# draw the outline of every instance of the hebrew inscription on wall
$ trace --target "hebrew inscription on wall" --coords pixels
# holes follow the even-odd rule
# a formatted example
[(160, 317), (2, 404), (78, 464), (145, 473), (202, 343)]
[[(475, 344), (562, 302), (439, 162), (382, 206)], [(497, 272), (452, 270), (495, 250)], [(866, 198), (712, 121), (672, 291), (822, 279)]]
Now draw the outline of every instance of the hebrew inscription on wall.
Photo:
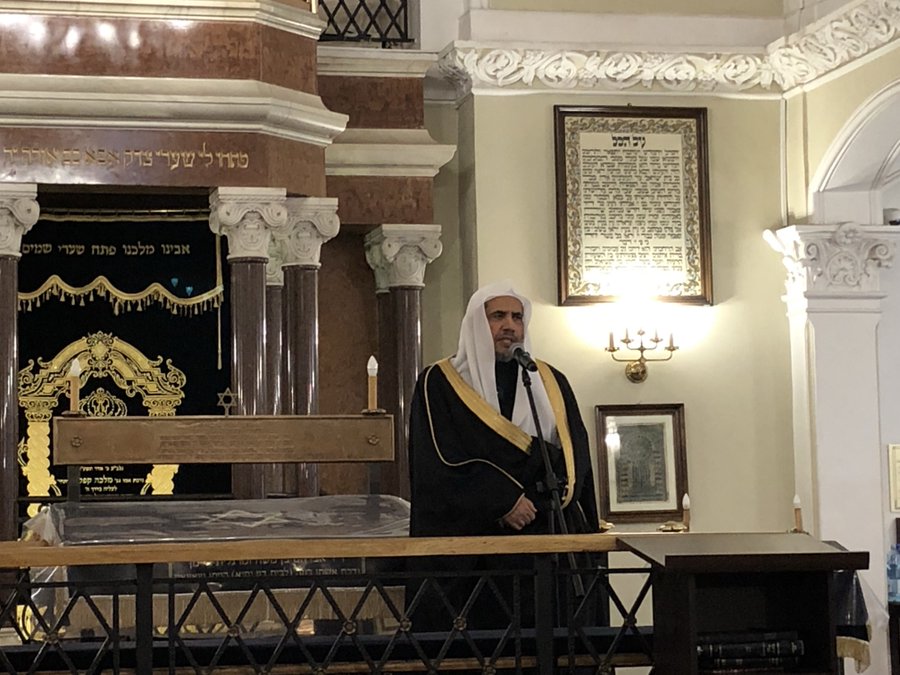
[(557, 178), (559, 182), (560, 298), (564, 304), (610, 299), (633, 292), (689, 302), (710, 302), (708, 220), (705, 153), (700, 141), (705, 138), (705, 115), (701, 109), (678, 109), (684, 116), (670, 114), (676, 109), (648, 109), (626, 108), (620, 117), (610, 108), (589, 109), (557, 107)]

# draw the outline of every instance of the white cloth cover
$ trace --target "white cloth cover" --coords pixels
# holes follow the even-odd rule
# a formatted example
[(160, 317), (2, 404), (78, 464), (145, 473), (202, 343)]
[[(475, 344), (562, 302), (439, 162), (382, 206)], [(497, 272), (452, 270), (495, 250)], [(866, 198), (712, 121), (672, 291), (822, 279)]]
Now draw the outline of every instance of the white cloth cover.
[[(484, 308), (485, 303), (496, 297), (509, 296), (517, 298), (523, 305), (524, 341), (525, 350), (531, 353), (530, 341), (527, 328), (531, 317), (531, 302), (515, 290), (510, 280), (504, 280), (484, 286), (474, 293), (470, 299), (461, 326), (457, 353), (451, 359), (451, 363), (463, 379), (496, 410), (500, 411), (495, 374), (495, 350), (490, 328)], [(547, 394), (540, 377), (536, 375), (532, 377), (532, 389), (543, 435), (546, 441), (559, 445), (558, 436), (554, 416)], [(515, 402), (511, 422), (533, 437), (537, 434), (524, 386), (520, 377), (517, 382)]]

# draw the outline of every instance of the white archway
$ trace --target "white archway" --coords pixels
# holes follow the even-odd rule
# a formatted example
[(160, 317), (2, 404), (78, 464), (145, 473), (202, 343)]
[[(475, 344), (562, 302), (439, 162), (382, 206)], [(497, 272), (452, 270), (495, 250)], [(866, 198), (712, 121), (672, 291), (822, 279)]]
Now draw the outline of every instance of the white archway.
[(812, 222), (823, 223), (854, 222), (861, 224), (885, 224), (884, 209), (900, 209), (900, 80), (877, 93), (861, 105), (833, 141), (810, 182), (809, 207)]

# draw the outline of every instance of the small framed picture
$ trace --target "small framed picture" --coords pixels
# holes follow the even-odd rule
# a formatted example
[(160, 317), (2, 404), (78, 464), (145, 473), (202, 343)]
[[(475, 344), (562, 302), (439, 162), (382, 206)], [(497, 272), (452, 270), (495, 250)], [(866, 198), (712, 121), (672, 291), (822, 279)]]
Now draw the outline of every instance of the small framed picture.
[(891, 444), (888, 446), (889, 454), (889, 481), (891, 508), (891, 512), (900, 512), (900, 444)]
[(688, 489), (685, 442), (684, 404), (623, 405), (597, 405), (596, 410), (600, 479), (600, 516), (612, 522), (663, 522), (669, 520), (679, 520), (683, 517), (682, 500)]

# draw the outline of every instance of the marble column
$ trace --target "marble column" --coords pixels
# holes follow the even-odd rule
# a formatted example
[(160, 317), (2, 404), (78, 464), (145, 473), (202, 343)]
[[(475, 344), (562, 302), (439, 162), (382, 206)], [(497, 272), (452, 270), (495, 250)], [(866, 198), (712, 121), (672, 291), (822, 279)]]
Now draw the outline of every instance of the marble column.
[[(261, 188), (221, 187), (212, 192), (210, 198), (210, 226), (213, 232), (227, 237), (230, 272), (231, 358), (231, 388), (236, 400), (235, 413), (242, 415), (266, 414), (270, 412), (265, 384), (266, 364), (266, 269), (272, 232), (284, 227), (286, 221), (285, 188)], [(261, 498), (265, 496), (265, 465), (246, 465), (241, 469), (232, 471), (232, 492), (236, 498)]]
[(421, 296), (426, 266), (440, 255), (442, 248), (440, 241), (441, 226), (426, 224), (386, 224), (369, 232), (365, 239), (367, 261), (375, 273), (376, 291), (379, 295), (379, 352), (386, 354), (393, 367), (391, 372), (380, 373), (379, 381), (388, 378), (391, 383), (384, 387), (385, 408), (395, 416), (395, 462), (389, 467), (385, 467), (377, 481), (380, 492), (396, 495), (406, 499), (410, 497), (409, 480), (408, 437), (409, 401), (413, 393), (417, 376), (422, 368), (421, 319)]
[(36, 198), (37, 190), (35, 185), (0, 184), (0, 361), (3, 365), (0, 369), (0, 541), (15, 540), (18, 536), (16, 499), (18, 494), (19, 469), (17, 460), (18, 424), (17, 381), (18, 363), (17, 310), (18, 278), (18, 261), (21, 256), (21, 243), (23, 235), (28, 232), (38, 219), (39, 207)]
[[(793, 400), (795, 489), (803, 507), (804, 527), (819, 539), (837, 541), (850, 550), (870, 551), (871, 567), (859, 573), (882, 603), (886, 603), (885, 562), (887, 550), (883, 494), (885, 453), (881, 438), (878, 327), (886, 294), (880, 288), (881, 268), (891, 267), (900, 229), (881, 226), (844, 225), (808, 225), (788, 227), (766, 235), (770, 243), (781, 255), (788, 272), (785, 297), (790, 331)], [(873, 672), (888, 672), (887, 630), (874, 631), (871, 651)], [(869, 607), (870, 616), (881, 609)]]
[[(269, 256), (266, 267), (266, 375), (266, 391), (268, 399), (268, 414), (281, 415), (287, 413), (285, 392), (287, 388), (285, 378), (283, 317), (284, 285), (283, 261), (280, 248), (273, 237), (269, 249)], [(296, 482), (293, 470), (289, 470), (289, 464), (267, 464), (264, 473), (266, 497), (291, 496), (296, 493)]]
[[(275, 245), (279, 248), (284, 274), (285, 377), (289, 394), (287, 401), (288, 410), (295, 415), (317, 414), (318, 410), (319, 363), (318, 358), (318, 274), (322, 244), (336, 236), (339, 230), (339, 220), (337, 214), (337, 198), (303, 198), (287, 199), (287, 227), (277, 235)], [(315, 496), (319, 494), (319, 483), (317, 465), (309, 463), (298, 463), (295, 467), (295, 487), (297, 496)]]

